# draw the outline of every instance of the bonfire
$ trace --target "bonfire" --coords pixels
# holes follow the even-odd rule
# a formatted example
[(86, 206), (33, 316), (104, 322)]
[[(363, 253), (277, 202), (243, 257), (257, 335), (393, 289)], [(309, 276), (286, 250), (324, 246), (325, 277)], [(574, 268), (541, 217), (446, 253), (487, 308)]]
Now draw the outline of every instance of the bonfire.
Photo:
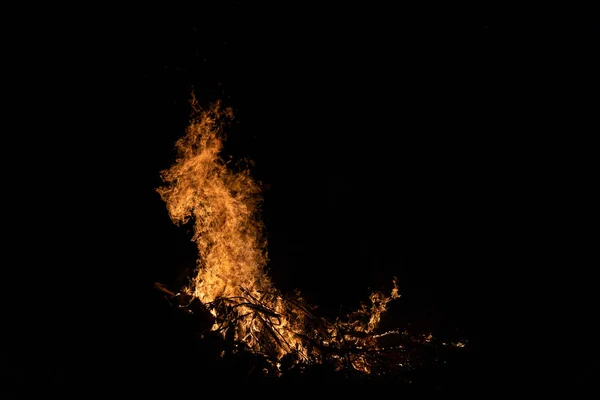
[(156, 189), (165, 203), (170, 218), (176, 225), (193, 224), (193, 238), (198, 250), (197, 267), (187, 285), (172, 290), (161, 284), (156, 285), (177, 308), (198, 318), (208, 333), (216, 334), (233, 343), (233, 352), (247, 352), (266, 360), (265, 375), (278, 377), (291, 371), (301, 371), (312, 366), (328, 364), (338, 371), (369, 377), (388, 375), (420, 367), (421, 361), (414, 355), (416, 346), (433, 346), (464, 347), (464, 342), (438, 343), (430, 333), (415, 334), (400, 328), (389, 330), (380, 330), (380, 322), (390, 303), (401, 298), (395, 276), (391, 278), (391, 287), (386, 291), (374, 291), (358, 309), (334, 320), (329, 320), (316, 314), (316, 308), (305, 301), (299, 290), (283, 293), (277, 289), (267, 273), (268, 255), (260, 209), (262, 198), (262, 184), (254, 180), (248, 168), (237, 168), (224, 160), (222, 153), (227, 123), (234, 117), (232, 110), (218, 101), (203, 109), (192, 94), (190, 122), (185, 133), (176, 143), (177, 157), (171, 168), (160, 172), (164, 185)]

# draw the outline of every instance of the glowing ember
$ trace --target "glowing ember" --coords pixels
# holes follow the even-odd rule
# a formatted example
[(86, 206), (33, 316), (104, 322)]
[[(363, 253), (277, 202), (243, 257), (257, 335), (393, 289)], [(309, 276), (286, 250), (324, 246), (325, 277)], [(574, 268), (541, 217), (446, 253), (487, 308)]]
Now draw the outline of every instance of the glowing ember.
[[(284, 356), (293, 364), (332, 362), (340, 369), (349, 366), (366, 373), (371, 372), (388, 350), (402, 351), (403, 347), (396, 342), (384, 349), (379, 343), (382, 338), (391, 336), (404, 337), (397, 331), (375, 333), (376, 329), (389, 302), (400, 297), (395, 278), (390, 296), (377, 292), (370, 294), (370, 303), (351, 313), (343, 320), (329, 321), (313, 316), (311, 307), (305, 303), (298, 292), (284, 295), (277, 290), (265, 272), (268, 257), (261, 219), (259, 213), (262, 199), (261, 186), (255, 182), (247, 168), (235, 172), (221, 157), (224, 137), (223, 128), (225, 123), (233, 118), (232, 110), (217, 102), (206, 109), (201, 108), (196, 99), (192, 97), (192, 117), (186, 133), (176, 144), (178, 156), (173, 166), (160, 173), (165, 186), (156, 189), (166, 204), (171, 220), (177, 224), (194, 223), (193, 241), (197, 244), (199, 256), (196, 274), (180, 294), (192, 300), (197, 299), (210, 311), (215, 320), (211, 330), (233, 335), (234, 340), (246, 345), (251, 352), (265, 355), (277, 371)], [(408, 361), (405, 356), (396, 365), (405, 366)], [(424, 342), (432, 340), (430, 335)]]

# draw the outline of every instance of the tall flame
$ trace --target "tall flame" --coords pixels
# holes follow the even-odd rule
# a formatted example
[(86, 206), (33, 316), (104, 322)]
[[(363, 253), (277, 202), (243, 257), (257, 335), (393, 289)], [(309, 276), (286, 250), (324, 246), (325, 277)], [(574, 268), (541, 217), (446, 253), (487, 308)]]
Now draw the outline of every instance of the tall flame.
[(201, 110), (194, 96), (192, 103), (194, 119), (187, 129), (187, 134), (176, 142), (178, 157), (175, 164), (168, 170), (162, 172), (162, 180), (169, 185), (159, 188), (158, 192), (166, 203), (170, 218), (177, 224), (186, 223), (192, 218), (194, 223), (193, 241), (197, 244), (200, 258), (198, 272), (190, 289), (203, 302), (211, 302), (220, 297), (241, 297), (243, 287), (255, 296), (259, 291), (272, 290), (271, 283), (263, 271), (267, 261), (266, 243), (263, 239), (263, 226), (257, 214), (261, 199), (259, 186), (252, 178), (248, 170), (233, 173), (219, 156), (223, 146), (223, 122), (234, 117), (231, 109), (222, 107), (219, 101), (206, 110)]
[[(186, 223), (193, 219), (194, 225), (193, 241), (197, 244), (199, 255), (197, 272), (190, 285), (184, 288), (185, 292), (199, 299), (206, 304), (215, 305), (210, 309), (215, 317), (222, 317), (218, 312), (217, 301), (226, 301), (234, 304), (235, 316), (230, 318), (235, 321), (235, 338), (246, 343), (252, 348), (260, 348), (259, 344), (267, 326), (275, 332), (278, 345), (276, 354), (278, 358), (292, 350), (302, 350), (302, 344), (294, 333), (295, 329), (302, 329), (303, 320), (301, 315), (290, 317), (282, 298), (264, 271), (268, 258), (259, 209), (262, 200), (261, 188), (253, 179), (248, 170), (233, 172), (220, 156), (223, 146), (223, 124), (234, 117), (231, 108), (224, 108), (219, 100), (205, 110), (200, 108), (196, 98), (192, 97), (192, 107), (193, 117), (185, 136), (176, 142), (178, 157), (174, 165), (160, 174), (167, 185), (157, 190), (166, 204), (171, 219), (177, 224)], [(257, 319), (253, 311), (261, 309), (267, 313)], [(216, 324), (213, 329), (223, 328)]]
[[(284, 295), (276, 289), (266, 273), (268, 256), (260, 212), (262, 198), (261, 187), (252, 177), (248, 169), (233, 170), (222, 158), (225, 123), (233, 118), (233, 112), (218, 101), (205, 110), (200, 107), (196, 98), (192, 96), (191, 104), (192, 116), (185, 135), (176, 142), (177, 160), (168, 170), (160, 171), (165, 185), (157, 189), (166, 206), (170, 217), (175, 224), (185, 224), (192, 221), (194, 228), (193, 240), (197, 246), (199, 254), (195, 276), (183, 290), (184, 294), (203, 303), (212, 314), (215, 322), (211, 330), (233, 334), (235, 340), (243, 343), (252, 351), (266, 355), (276, 366), (285, 355), (293, 355), (296, 362), (318, 363), (326, 359), (339, 361), (339, 365), (350, 365), (359, 371), (370, 372), (373, 366), (373, 350), (379, 350), (377, 339), (390, 333), (374, 334), (389, 301), (400, 297), (395, 278), (393, 289), (389, 297), (378, 291), (370, 295), (371, 307), (364, 305), (344, 320), (329, 321), (315, 317), (298, 292)], [(367, 349), (363, 353), (354, 349)], [(342, 352), (352, 346), (352, 351)]]

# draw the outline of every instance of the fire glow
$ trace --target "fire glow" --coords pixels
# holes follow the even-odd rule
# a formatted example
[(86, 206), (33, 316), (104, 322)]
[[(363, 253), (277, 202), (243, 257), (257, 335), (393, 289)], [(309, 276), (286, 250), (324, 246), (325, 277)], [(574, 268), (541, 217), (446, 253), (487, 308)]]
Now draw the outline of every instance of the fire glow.
[[(248, 169), (235, 170), (221, 156), (225, 136), (224, 125), (233, 118), (233, 112), (218, 101), (206, 109), (201, 108), (193, 95), (191, 104), (192, 116), (185, 135), (176, 142), (177, 159), (169, 169), (160, 172), (164, 185), (156, 190), (166, 205), (171, 220), (177, 225), (193, 223), (193, 238), (198, 250), (197, 268), (189, 283), (178, 295), (186, 298), (188, 303), (194, 300), (199, 301), (212, 316), (212, 330), (231, 337), (253, 353), (264, 355), (277, 374), (282, 362), (286, 359), (286, 365), (303, 365), (327, 362), (335, 364), (337, 369), (351, 368), (364, 373), (380, 372), (382, 360), (386, 358), (400, 368), (410, 364), (403, 346), (388, 338), (404, 336), (399, 331), (377, 332), (378, 325), (390, 301), (400, 298), (395, 278), (389, 295), (376, 291), (369, 296), (369, 302), (343, 319), (328, 321), (313, 314), (314, 308), (305, 302), (298, 291), (283, 294), (276, 288), (266, 272), (268, 261), (267, 243), (263, 234), (265, 229), (260, 214), (263, 187), (254, 180)], [(429, 334), (424, 342), (432, 340)]]

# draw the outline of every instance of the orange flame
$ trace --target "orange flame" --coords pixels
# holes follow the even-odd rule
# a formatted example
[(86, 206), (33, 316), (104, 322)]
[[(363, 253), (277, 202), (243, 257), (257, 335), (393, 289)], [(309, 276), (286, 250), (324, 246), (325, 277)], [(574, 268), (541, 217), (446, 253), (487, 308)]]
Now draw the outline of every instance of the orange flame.
[[(281, 357), (291, 349), (302, 349), (301, 341), (292, 333), (295, 328), (301, 329), (302, 323), (300, 316), (290, 318), (285, 312), (281, 297), (264, 271), (268, 258), (261, 219), (258, 214), (262, 198), (259, 185), (253, 180), (248, 169), (233, 173), (219, 156), (223, 146), (223, 124), (234, 117), (231, 108), (223, 108), (219, 100), (207, 110), (202, 110), (193, 96), (192, 105), (194, 117), (187, 130), (187, 134), (176, 142), (178, 157), (175, 164), (169, 169), (160, 173), (167, 186), (156, 189), (166, 203), (170, 218), (177, 224), (186, 223), (192, 218), (194, 222), (193, 241), (197, 244), (199, 256), (197, 273), (190, 286), (184, 288), (185, 292), (199, 299), (205, 304), (224, 299), (235, 302), (236, 315), (235, 339), (245, 342), (252, 348), (257, 346), (266, 321), (256, 318), (251, 310), (264, 306), (265, 295), (270, 293), (272, 300), (266, 303), (270, 309), (269, 323), (275, 328), (281, 342), (287, 344), (280, 347), (277, 356)], [(217, 308), (212, 308), (212, 314), (217, 317)]]
[(260, 290), (271, 290), (271, 283), (263, 271), (267, 261), (266, 244), (262, 237), (263, 226), (257, 215), (260, 199), (260, 187), (253, 180), (248, 171), (232, 173), (219, 155), (222, 149), (222, 127), (224, 119), (233, 117), (231, 108), (222, 108), (220, 102), (215, 103), (209, 110), (201, 111), (195, 98), (191, 102), (196, 117), (188, 128), (185, 136), (176, 142), (179, 158), (170, 169), (162, 172), (163, 181), (170, 186), (157, 189), (166, 204), (170, 217), (177, 224), (194, 221), (194, 239), (200, 255), (198, 273), (190, 290), (203, 302), (211, 302), (220, 297), (233, 297), (243, 295), (239, 288), (244, 287), (255, 296)]
[[(268, 261), (267, 244), (263, 234), (264, 227), (260, 217), (261, 186), (255, 182), (247, 168), (235, 172), (220, 156), (225, 136), (223, 130), (225, 123), (233, 118), (233, 112), (218, 101), (206, 109), (202, 109), (192, 95), (192, 117), (185, 135), (175, 143), (178, 155), (175, 163), (168, 170), (160, 171), (165, 186), (156, 189), (166, 204), (170, 218), (176, 224), (185, 224), (193, 220), (194, 231), (193, 240), (198, 248), (199, 255), (197, 273), (183, 292), (207, 305), (216, 321), (212, 329), (224, 333), (232, 331), (235, 339), (244, 343), (253, 351), (269, 355), (276, 363), (288, 354), (295, 354), (299, 362), (318, 362), (324, 358), (325, 349), (349, 347), (377, 349), (377, 337), (374, 332), (389, 302), (400, 297), (395, 279), (390, 297), (376, 291), (370, 295), (371, 307), (364, 305), (358, 310), (348, 315), (345, 321), (339, 319), (333, 322), (316, 319), (298, 293), (283, 295), (274, 287), (265, 270)], [(359, 371), (370, 372), (370, 365), (367, 353), (353, 352), (345, 362), (338, 356), (331, 357), (352, 366)]]

